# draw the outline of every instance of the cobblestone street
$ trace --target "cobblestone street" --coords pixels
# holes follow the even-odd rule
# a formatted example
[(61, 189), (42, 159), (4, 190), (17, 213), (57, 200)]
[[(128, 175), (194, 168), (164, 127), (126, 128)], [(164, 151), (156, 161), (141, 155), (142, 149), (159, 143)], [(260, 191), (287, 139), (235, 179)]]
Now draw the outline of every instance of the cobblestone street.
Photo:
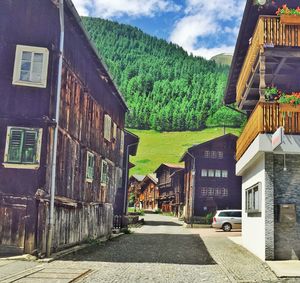
[[(150, 214), (145, 216), (145, 225), (140, 228), (132, 229), (134, 234), (124, 235), (99, 245), (94, 245), (75, 254), (68, 256), (61, 260), (48, 264), (26, 263), (26, 267), (17, 262), (18, 271), (24, 271), (24, 277), (12, 277), (0, 282), (36, 283), (95, 282), (228, 282), (300, 282), (300, 279), (283, 279), (279, 281), (267, 265), (240, 246), (231, 241), (228, 237), (240, 236), (240, 232), (234, 232), (226, 233), (212, 229), (188, 229), (183, 227), (182, 223), (171, 217)], [(8, 275), (11, 270), (8, 264), (0, 265), (0, 279)]]

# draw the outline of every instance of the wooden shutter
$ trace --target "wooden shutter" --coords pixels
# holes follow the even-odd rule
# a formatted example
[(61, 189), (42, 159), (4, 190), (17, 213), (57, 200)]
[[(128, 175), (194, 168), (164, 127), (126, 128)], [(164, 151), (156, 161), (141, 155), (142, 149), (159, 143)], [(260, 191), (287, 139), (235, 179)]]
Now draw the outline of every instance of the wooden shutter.
[(111, 140), (111, 126), (112, 128), (111, 123), (112, 123), (111, 118), (108, 114), (105, 114), (104, 119), (104, 137), (106, 140), (110, 142)]
[(25, 131), (24, 134), (24, 138), (22, 152), (22, 162), (25, 163), (36, 163), (36, 150), (37, 140), (38, 136), (36, 131)]
[(11, 129), (10, 133), (10, 137), (8, 155), (8, 162), (13, 162), (20, 163), (22, 158), (22, 147), (23, 143), (24, 133), (22, 130), (12, 129)]

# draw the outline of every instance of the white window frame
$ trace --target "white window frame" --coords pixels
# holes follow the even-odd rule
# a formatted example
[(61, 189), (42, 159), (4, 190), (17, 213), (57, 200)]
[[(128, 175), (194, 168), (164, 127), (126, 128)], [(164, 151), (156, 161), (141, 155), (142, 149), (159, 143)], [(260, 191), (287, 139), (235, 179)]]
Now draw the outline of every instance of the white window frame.
[[(260, 213), (262, 210), (262, 194), (261, 183), (258, 183), (245, 190), (245, 201), (246, 213)], [(255, 198), (255, 191), (257, 194), (257, 198)]]
[[(215, 177), (215, 170), (213, 169), (209, 169), (208, 172), (208, 177), (213, 178), (211, 177)], [(212, 173), (212, 174), (211, 175), (211, 173)]]
[(208, 170), (206, 169), (202, 169), (201, 172), (201, 177), (208, 177)]
[(218, 155), (216, 151), (211, 151), (210, 155), (211, 153), (211, 158), (213, 159), (217, 159)]
[(215, 172), (215, 177), (217, 178), (221, 178), (221, 170), (220, 169), (216, 169)]
[(224, 154), (223, 151), (218, 151), (218, 159), (223, 159), (224, 158)]
[(222, 174), (221, 172), (222, 175), (222, 178), (228, 178), (228, 170), (222, 170)]
[(110, 142), (111, 142), (112, 131), (111, 127), (112, 129), (112, 121), (111, 117), (107, 114), (105, 114), (104, 117), (104, 139)]
[(210, 158), (210, 151), (206, 151), (208, 150), (204, 151), (204, 158)]
[(215, 193), (214, 188), (208, 188), (208, 194), (206, 194), (210, 197), (214, 196)]
[[(88, 151), (87, 152), (86, 168), (86, 182), (91, 183), (93, 182), (94, 178), (95, 161), (95, 155), (92, 153)], [(89, 157), (92, 157), (94, 161), (93, 164), (93, 176), (91, 179), (88, 175), (89, 159)]]
[[(12, 84), (15, 85), (34, 87), (42, 88), (46, 88), (47, 86), (48, 62), (49, 64), (49, 51), (47, 48), (31, 46), (21, 45), (17, 45), (16, 48), (14, 65), (13, 78)], [(24, 81), (20, 79), (21, 72), (22, 56), (23, 52), (40, 53), (44, 54), (43, 55), (43, 59), (41, 77), (41, 82), (36, 82)]]
[[(41, 152), (42, 141), (43, 129), (41, 128), (32, 128), (13, 126), (8, 126), (7, 129), (6, 138), (6, 142), (4, 154), (4, 162), (1, 164), (6, 168), (19, 169), (23, 169), (38, 170), (40, 166), (40, 162)], [(31, 164), (23, 163), (12, 163), (8, 161), (9, 148), (10, 142), (10, 136), (11, 130), (15, 130), (14, 129), (16, 130), (37, 131), (38, 134), (36, 148), (36, 163), (29, 163)]]
[[(101, 181), (101, 185), (103, 186), (107, 186), (108, 184), (108, 171), (109, 169), (108, 162), (103, 159), (101, 163), (101, 175), (100, 177)], [(104, 165), (106, 166), (107, 170), (105, 178), (105, 181), (104, 178)]]

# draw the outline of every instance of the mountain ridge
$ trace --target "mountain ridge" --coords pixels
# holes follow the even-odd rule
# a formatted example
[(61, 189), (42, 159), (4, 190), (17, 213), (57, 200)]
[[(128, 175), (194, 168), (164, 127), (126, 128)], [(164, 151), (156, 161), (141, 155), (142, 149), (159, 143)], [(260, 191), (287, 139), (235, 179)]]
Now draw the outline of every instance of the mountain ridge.
[[(126, 123), (127, 127), (139, 129), (153, 129), (159, 131), (173, 131), (196, 130), (204, 128), (209, 124), (219, 124), (224, 121), (216, 121), (220, 115), (214, 116), (222, 108), (223, 92), (226, 84), (229, 68), (203, 58), (190, 55), (181, 47), (177, 45), (147, 34), (135, 27), (97, 18), (82, 17), (83, 22), (102, 59), (107, 66), (119, 89), (123, 94), (128, 105), (131, 110), (127, 116)], [(227, 125), (238, 127), (241, 123), (231, 117), (238, 115), (230, 110), (223, 108), (222, 113), (228, 113)]]

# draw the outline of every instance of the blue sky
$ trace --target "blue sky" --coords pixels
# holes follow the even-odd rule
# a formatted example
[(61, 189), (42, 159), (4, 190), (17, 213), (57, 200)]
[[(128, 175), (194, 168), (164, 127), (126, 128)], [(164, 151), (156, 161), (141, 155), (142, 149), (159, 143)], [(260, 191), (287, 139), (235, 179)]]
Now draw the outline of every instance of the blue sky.
[(147, 33), (173, 42), (181, 46), (190, 53), (207, 58), (210, 58), (215, 55), (221, 53), (233, 53), (241, 19), (246, 0), (73, 0), (74, 3), (80, 15), (99, 17), (113, 20), (119, 22), (129, 24), (138, 27)]

